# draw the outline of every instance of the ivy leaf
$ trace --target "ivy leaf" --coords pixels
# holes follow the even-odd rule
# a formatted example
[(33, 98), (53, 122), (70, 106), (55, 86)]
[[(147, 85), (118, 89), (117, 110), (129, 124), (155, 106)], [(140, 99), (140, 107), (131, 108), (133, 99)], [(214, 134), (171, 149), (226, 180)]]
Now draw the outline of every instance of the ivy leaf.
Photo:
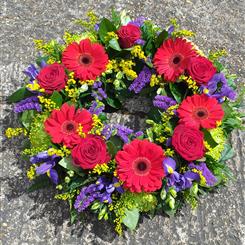
[(122, 221), (124, 225), (128, 227), (130, 230), (134, 230), (136, 227), (138, 223), (139, 219), (139, 210), (136, 208), (135, 208), (128, 210), (126, 208), (125, 215), (126, 215), (123, 219)]
[(61, 94), (58, 92), (56, 91), (55, 90), (50, 98), (54, 103), (55, 101), (55, 104), (59, 107), (61, 107), (63, 99), (62, 98)]
[(177, 103), (181, 103), (181, 102), (183, 99), (183, 91), (180, 89), (179, 84), (173, 83), (169, 83), (169, 87), (170, 91), (177, 102)]
[(71, 157), (66, 157), (64, 158), (63, 158), (57, 163), (61, 166), (66, 169), (74, 171), (80, 175), (83, 175), (82, 171), (81, 173), (81, 168), (75, 166), (72, 162), (72, 161)]
[(220, 161), (223, 162), (227, 160), (232, 158), (234, 155), (234, 151), (230, 145), (229, 144), (225, 144), (224, 150), (223, 151), (221, 155)]
[(168, 32), (165, 30), (163, 30), (158, 36), (155, 41), (155, 46), (156, 48), (160, 47), (160, 46), (163, 42), (165, 40), (168, 38)]
[(109, 41), (109, 45), (108, 46), (115, 50), (119, 51), (123, 50), (120, 48), (120, 46), (117, 39), (115, 38), (114, 38)]
[(107, 104), (112, 107), (116, 109), (119, 109), (121, 107), (121, 103), (120, 102), (117, 98), (113, 98), (113, 99), (109, 97), (107, 97), (106, 100)]
[(112, 22), (109, 20), (105, 18), (103, 18), (99, 25), (99, 29), (98, 33), (100, 38), (102, 41), (103, 42), (105, 42), (105, 38), (108, 32), (112, 32), (117, 30), (116, 29)]
[(34, 116), (36, 115), (36, 111), (34, 110), (28, 110), (24, 111), (21, 115), (20, 119), (24, 127), (27, 129), (30, 127), (33, 121)]
[(106, 144), (107, 144), (107, 148), (109, 153), (111, 156), (112, 157), (114, 157), (118, 151), (122, 148), (123, 144), (123, 142), (118, 136), (114, 136), (112, 137), (108, 140)]
[(46, 175), (41, 175), (36, 178), (35, 178), (34, 182), (27, 190), (27, 192), (32, 192), (36, 190), (48, 187), (52, 185), (52, 184), (48, 176)]
[(24, 87), (21, 88), (16, 91), (11, 95), (7, 98), (8, 103), (15, 103), (20, 101), (32, 95), (33, 94)]

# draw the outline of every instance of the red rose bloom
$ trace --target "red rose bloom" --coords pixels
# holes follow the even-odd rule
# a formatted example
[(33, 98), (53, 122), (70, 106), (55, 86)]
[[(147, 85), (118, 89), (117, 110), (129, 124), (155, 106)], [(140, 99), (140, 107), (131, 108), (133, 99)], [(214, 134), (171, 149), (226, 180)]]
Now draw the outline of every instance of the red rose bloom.
[(42, 88), (44, 88), (46, 93), (51, 94), (56, 90), (58, 91), (62, 90), (65, 86), (66, 84), (67, 76), (66, 74), (63, 66), (57, 63), (53, 63), (55, 64), (48, 65), (46, 66), (42, 69), (41, 70), (37, 77), (39, 84)]
[(82, 131), (86, 134), (92, 129), (92, 125), (93, 121), (90, 112), (85, 109), (75, 111), (75, 106), (70, 106), (66, 103), (58, 110), (53, 110), (49, 118), (45, 121), (44, 125), (47, 132), (52, 138), (52, 142), (57, 143), (62, 143), (67, 147), (71, 148), (80, 142), (81, 138), (77, 131), (79, 124), (82, 126)]
[(107, 151), (106, 144), (104, 140), (99, 136), (93, 135), (89, 135), (85, 138), (81, 139), (80, 143), (76, 146), (73, 148), (72, 153), (71, 153), (74, 164), (79, 166), (84, 169), (93, 169), (97, 164), (101, 164), (106, 163), (110, 160), (110, 157)]
[(216, 68), (213, 65), (211, 61), (204, 57), (199, 56), (190, 59), (187, 66), (187, 71), (190, 76), (198, 83), (207, 83), (213, 76), (216, 72)]
[(192, 96), (188, 96), (185, 100), (183, 100), (180, 106), (177, 111), (180, 119), (180, 123), (182, 123), (186, 125), (186, 126), (200, 128), (200, 127), (209, 129), (212, 128), (216, 128), (217, 121), (221, 121), (224, 115), (224, 112), (221, 105), (218, 102), (216, 98), (212, 98), (207, 96), (208, 95), (203, 94), (199, 95), (197, 94)]
[(192, 57), (196, 56), (196, 52), (193, 49), (192, 44), (184, 39), (180, 38), (175, 38), (177, 39), (169, 39), (164, 42), (157, 50), (154, 57), (153, 62), (158, 74), (163, 75), (164, 75), (164, 79), (171, 82), (175, 82), (176, 79), (183, 73), (187, 66), (188, 59)]
[(95, 80), (99, 76), (106, 70), (106, 66), (108, 62), (108, 57), (103, 46), (99, 44), (95, 43), (91, 43), (90, 39), (84, 39), (86, 40), (81, 40), (79, 44), (74, 42), (67, 46), (62, 55), (62, 62), (68, 70), (74, 71), (76, 77), (82, 80)]
[(174, 129), (174, 132), (172, 138), (172, 144), (177, 152), (186, 160), (189, 161), (200, 159), (204, 156), (205, 150), (203, 142), (203, 133), (199, 130), (195, 128), (186, 127), (185, 125), (181, 124)]
[(117, 173), (120, 180), (124, 182), (124, 187), (129, 189), (132, 192), (152, 192), (161, 188), (162, 184), (162, 179), (164, 176), (164, 170), (162, 164), (164, 158), (164, 154), (163, 149), (159, 146), (146, 140), (141, 140), (135, 139), (129, 144), (124, 145), (123, 149), (117, 153), (115, 158), (118, 164), (117, 169)]
[(137, 40), (140, 39), (141, 35), (141, 31), (139, 27), (135, 25), (131, 24), (128, 24), (124, 26), (121, 26), (119, 30), (118, 29), (117, 34), (119, 38), (119, 43), (122, 48), (128, 48), (132, 47)]

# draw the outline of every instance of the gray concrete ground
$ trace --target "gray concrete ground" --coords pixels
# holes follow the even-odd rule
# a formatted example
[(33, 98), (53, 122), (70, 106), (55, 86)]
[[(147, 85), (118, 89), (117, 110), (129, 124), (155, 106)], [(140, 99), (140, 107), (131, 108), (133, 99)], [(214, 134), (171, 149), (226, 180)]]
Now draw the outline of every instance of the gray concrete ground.
[[(120, 238), (115, 236), (112, 227), (103, 222), (96, 222), (95, 217), (87, 216), (84, 221), (74, 226), (70, 226), (67, 205), (52, 198), (54, 193), (50, 188), (30, 194), (26, 193), (28, 182), (24, 173), (26, 167), (22, 162), (17, 160), (18, 146), (18, 140), (3, 141), (1, 152), (1, 193), (0, 197), (1, 221), (0, 239), (2, 245), (37, 245), (50, 244), (54, 245), (101, 244), (153, 244), (171, 245), (180, 244), (218, 244), (238, 245), (245, 244), (244, 175), (244, 136), (241, 132), (235, 132), (232, 137), (232, 143), (236, 151), (236, 155), (228, 164), (233, 169), (236, 180), (228, 186), (200, 199), (199, 209), (193, 213), (189, 207), (184, 207), (174, 219), (163, 216), (157, 216), (152, 220), (145, 217), (141, 220), (138, 230), (134, 233), (126, 232), (125, 236)], [(234, 0), (195, 0), (160, 0), (130, 1), (126, 0), (114, 1), (106, 0), (102, 1), (94, 0), (83, 1), (65, 0), (1, 0), (0, 9), (0, 38), (1, 42), (0, 63), (1, 95), (1, 125), (3, 129), (10, 125), (16, 125), (16, 119), (11, 111), (11, 107), (4, 102), (6, 96), (19, 86), (23, 77), (22, 71), (34, 58), (35, 53), (32, 40), (36, 38), (47, 39), (60, 37), (65, 29), (72, 28), (71, 19), (85, 16), (86, 11), (90, 9), (97, 11), (101, 15), (109, 15), (108, 9), (114, 6), (118, 10), (126, 9), (134, 16), (143, 15), (164, 26), (169, 18), (174, 17), (179, 19), (183, 27), (189, 28), (197, 33), (196, 42), (198, 46), (206, 51), (212, 48), (226, 48), (230, 54), (224, 61), (234, 73), (238, 74), (241, 80), (244, 76), (244, 17), (244, 1)], [(113, 115), (114, 120), (125, 122), (130, 125), (136, 124), (138, 119), (131, 116)]]

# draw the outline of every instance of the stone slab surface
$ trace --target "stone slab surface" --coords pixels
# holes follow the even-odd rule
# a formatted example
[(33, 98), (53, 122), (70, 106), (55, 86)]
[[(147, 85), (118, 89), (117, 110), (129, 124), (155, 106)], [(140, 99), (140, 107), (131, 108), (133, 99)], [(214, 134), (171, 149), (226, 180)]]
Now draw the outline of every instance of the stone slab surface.
[[(126, 232), (124, 237), (116, 237), (111, 226), (103, 222), (97, 222), (95, 218), (88, 215), (84, 221), (74, 226), (70, 226), (69, 221), (68, 207), (65, 203), (53, 199), (54, 192), (48, 188), (28, 195), (25, 190), (29, 184), (24, 173), (27, 167), (17, 157), (19, 140), (6, 141), (3, 137), (1, 152), (1, 184), (0, 207), (1, 226), (0, 231), (0, 245), (44, 245), (113, 244), (174, 245), (207, 244), (238, 245), (245, 244), (244, 172), (244, 134), (240, 132), (234, 132), (231, 140), (236, 152), (235, 157), (227, 163), (233, 169), (236, 179), (230, 185), (201, 198), (199, 209), (194, 212), (188, 207), (184, 207), (174, 219), (163, 216), (157, 216), (152, 220), (145, 217), (141, 220), (138, 230), (134, 233)], [(164, 26), (167, 24), (169, 18), (176, 17), (185, 28), (189, 28), (197, 33), (196, 42), (199, 47), (205, 51), (214, 48), (225, 48), (229, 51), (229, 55), (224, 61), (233, 73), (238, 73), (241, 83), (244, 76), (244, 30), (245, 2), (241, 0), (158, 0), (130, 1), (126, 0), (114, 1), (105, 0), (101, 1), (95, 0), (80, 1), (72, 0), (0, 0), (0, 71), (1, 93), (1, 131), (16, 124), (16, 116), (12, 114), (11, 107), (5, 103), (6, 96), (19, 86), (24, 76), (21, 72), (34, 58), (35, 53), (32, 39), (47, 39), (61, 37), (64, 29), (74, 28), (71, 22), (74, 18), (84, 17), (87, 10), (91, 9), (96, 11), (101, 15), (109, 15), (108, 9), (114, 6), (118, 10), (127, 9), (133, 17), (143, 15)], [(113, 120), (123, 122), (134, 127), (141, 120), (130, 115), (112, 115)]]

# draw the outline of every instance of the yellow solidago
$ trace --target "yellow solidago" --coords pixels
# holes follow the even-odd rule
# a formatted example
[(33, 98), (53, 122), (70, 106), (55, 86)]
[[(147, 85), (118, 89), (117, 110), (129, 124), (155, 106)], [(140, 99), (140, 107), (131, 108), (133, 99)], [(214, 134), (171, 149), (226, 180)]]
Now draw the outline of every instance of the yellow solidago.
[(91, 30), (89, 31), (94, 31), (94, 27), (95, 25), (98, 21), (98, 17), (93, 11), (89, 11), (88, 10), (87, 15), (89, 19), (88, 21), (85, 21), (81, 19), (75, 20), (75, 24), (76, 23), (80, 25), (86, 29)]
[(186, 82), (188, 86), (188, 88), (192, 90), (193, 94), (196, 94), (198, 90), (198, 87), (195, 81), (189, 76), (182, 75), (178, 78), (181, 80)]
[(172, 157), (174, 154), (174, 150), (170, 149), (172, 148), (167, 148), (164, 153), (166, 156)]
[(208, 58), (212, 61), (214, 61), (224, 56), (227, 56), (227, 51), (224, 49), (220, 50), (214, 51), (210, 51)]
[(206, 180), (202, 173), (203, 172), (197, 169), (193, 168), (191, 171), (198, 174), (200, 177), (200, 185), (205, 186), (206, 184)]
[(186, 30), (185, 29), (181, 30), (173, 31), (172, 34), (173, 37), (194, 37), (195, 35), (195, 33), (189, 30)]
[(40, 86), (36, 80), (34, 80), (33, 83), (27, 84), (26, 87), (31, 90), (34, 91), (45, 92), (45, 89), (40, 87)]
[(32, 180), (36, 178), (36, 166), (34, 163), (33, 166), (32, 164), (27, 172), (27, 176), (29, 180)]
[(112, 39), (116, 39), (117, 40), (118, 39), (118, 35), (114, 32), (108, 32), (105, 37), (105, 42), (108, 42)]
[(67, 146), (63, 146), (59, 149), (51, 148), (48, 149), (48, 155), (53, 156), (51, 155), (55, 155), (54, 154), (58, 156), (65, 157), (71, 154), (71, 150), (66, 147)]
[(91, 86), (97, 81), (93, 80), (85, 80), (83, 81), (79, 80), (79, 82), (81, 85), (86, 84), (90, 86)]
[(126, 60), (122, 59), (119, 64), (119, 66), (124, 74), (130, 79), (135, 80), (133, 79), (137, 78), (137, 73), (131, 68), (136, 65), (135, 62), (134, 62), (131, 60)]
[(20, 135), (23, 134), (24, 134), (26, 137), (27, 133), (26, 129), (22, 128), (7, 128), (7, 130), (5, 132), (6, 137), (9, 138), (15, 137)]
[(45, 151), (47, 149), (45, 145), (44, 147), (33, 147), (29, 149), (28, 148), (22, 151), (22, 154), (26, 155), (33, 156), (39, 153), (40, 152)]
[(75, 196), (75, 192), (71, 193), (64, 193), (55, 195), (55, 199), (64, 200), (64, 201), (70, 199), (71, 199)]
[(55, 109), (58, 109), (58, 107), (55, 102), (50, 99), (46, 98), (43, 96), (38, 96), (39, 102), (44, 106), (45, 110), (50, 111), (50, 112)]
[(98, 115), (94, 114), (93, 113), (92, 120), (93, 118), (93, 122), (92, 124), (93, 128), (91, 129), (89, 133), (92, 134), (101, 135), (101, 133), (103, 129), (104, 125), (103, 124), (99, 118)]
[(116, 164), (115, 160), (112, 160), (107, 163), (99, 164), (98, 164), (95, 166), (91, 172), (92, 173), (100, 175), (103, 173), (107, 173), (112, 172), (115, 170)]
[(140, 59), (146, 60), (146, 57), (143, 50), (142, 51), (142, 47), (139, 45), (137, 45), (133, 47), (131, 51), (131, 54), (135, 57), (139, 58)]
[(150, 81), (150, 86), (153, 87), (159, 85), (160, 85), (160, 84), (162, 81), (162, 77), (160, 75), (152, 74)]
[(86, 136), (86, 135), (83, 131), (83, 126), (79, 123), (77, 130), (78, 134), (83, 138), (87, 137)]

